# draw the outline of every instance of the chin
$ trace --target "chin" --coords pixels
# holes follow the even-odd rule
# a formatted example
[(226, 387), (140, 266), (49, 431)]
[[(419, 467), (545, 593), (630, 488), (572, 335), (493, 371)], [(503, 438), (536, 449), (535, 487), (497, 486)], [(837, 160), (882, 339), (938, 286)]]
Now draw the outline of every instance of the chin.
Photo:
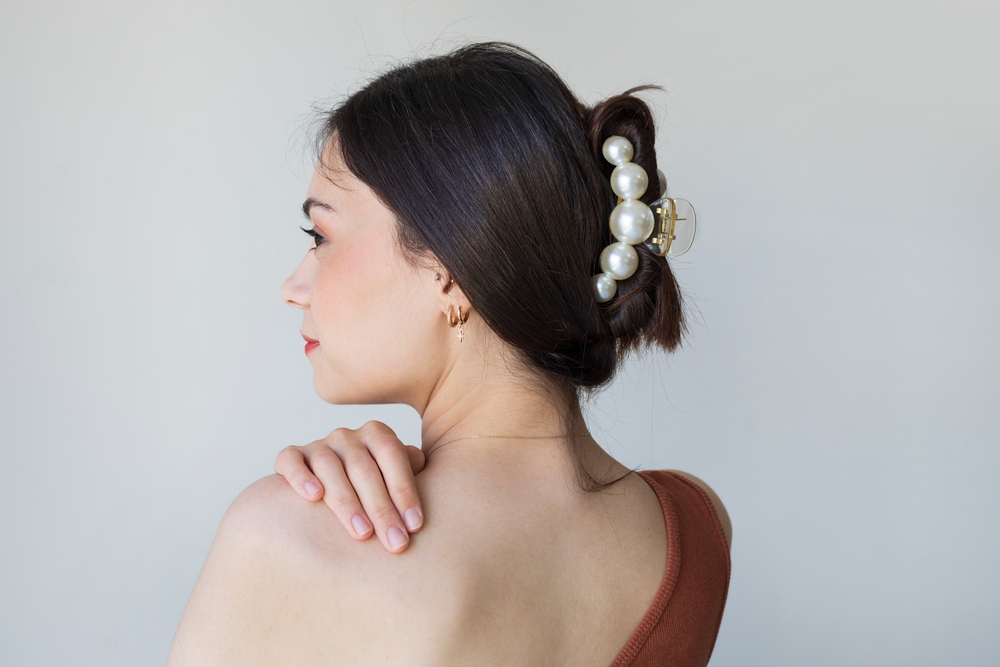
[(361, 386), (346, 377), (341, 376), (336, 378), (324, 377), (315, 372), (314, 377), (314, 388), (318, 396), (326, 402), (335, 405), (366, 405), (392, 403), (397, 401), (390, 400), (370, 386)]
[(356, 399), (357, 392), (352, 392), (344, 391), (344, 387), (328, 381), (323, 381), (317, 377), (314, 380), (314, 388), (318, 396), (324, 401), (331, 404), (337, 405), (356, 404), (362, 402)]

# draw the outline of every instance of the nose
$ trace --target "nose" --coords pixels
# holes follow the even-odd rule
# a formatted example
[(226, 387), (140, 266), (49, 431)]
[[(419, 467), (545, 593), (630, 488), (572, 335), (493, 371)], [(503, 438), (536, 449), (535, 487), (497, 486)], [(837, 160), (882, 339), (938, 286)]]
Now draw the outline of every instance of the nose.
[(290, 306), (304, 310), (310, 306), (310, 298), (312, 287), (315, 282), (317, 263), (310, 251), (303, 259), (293, 273), (281, 284), (280, 294), (283, 301)]

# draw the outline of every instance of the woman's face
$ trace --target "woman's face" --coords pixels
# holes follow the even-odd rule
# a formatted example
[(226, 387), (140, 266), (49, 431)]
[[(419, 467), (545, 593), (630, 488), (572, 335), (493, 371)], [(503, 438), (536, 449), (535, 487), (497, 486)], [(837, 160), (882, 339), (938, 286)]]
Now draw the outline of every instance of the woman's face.
[(310, 241), (310, 248), (295, 271), (280, 288), (283, 301), (303, 311), (302, 336), (319, 344), (306, 343), (306, 353), (313, 366), (315, 387), (321, 398), (333, 404), (402, 402), (416, 407), (425, 400), (447, 360), (448, 328), (439, 295), (441, 286), (433, 269), (416, 267), (401, 255), (397, 241), (394, 216), (368, 188), (344, 167), (338, 151), (328, 148), (328, 167), (318, 167), (308, 188), (305, 209), (317, 238)]

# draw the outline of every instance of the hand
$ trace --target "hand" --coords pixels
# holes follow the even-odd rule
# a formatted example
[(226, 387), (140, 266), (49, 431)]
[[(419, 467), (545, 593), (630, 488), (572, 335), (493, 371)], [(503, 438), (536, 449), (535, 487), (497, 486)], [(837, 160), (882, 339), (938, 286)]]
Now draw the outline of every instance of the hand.
[(423, 469), (426, 460), (420, 448), (403, 444), (389, 427), (381, 422), (370, 421), (357, 430), (338, 428), (326, 437), (304, 446), (288, 446), (277, 455), (274, 472), (283, 476), (298, 494), (311, 501), (324, 500), (351, 536), (359, 540), (366, 540), (374, 530), (382, 544), (391, 552), (400, 553), (407, 548), (410, 533), (418, 531), (423, 523), (423, 514), (413, 475)]

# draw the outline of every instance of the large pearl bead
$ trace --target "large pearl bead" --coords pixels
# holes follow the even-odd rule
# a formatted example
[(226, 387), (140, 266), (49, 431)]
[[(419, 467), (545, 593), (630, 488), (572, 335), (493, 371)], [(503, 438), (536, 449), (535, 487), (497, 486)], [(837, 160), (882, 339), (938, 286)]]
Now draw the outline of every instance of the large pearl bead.
[(612, 164), (619, 165), (630, 162), (634, 154), (634, 150), (630, 141), (623, 137), (615, 135), (607, 138), (602, 147), (602, 152), (606, 160)]
[(616, 283), (615, 279), (606, 273), (601, 273), (592, 277), (592, 285), (596, 300), (599, 304), (609, 301), (615, 296), (616, 290)]
[(638, 255), (632, 245), (619, 242), (607, 246), (602, 252), (600, 258), (601, 269), (616, 280), (623, 280), (633, 276), (638, 266)]
[(610, 216), (610, 226), (612, 233), (617, 240), (627, 244), (633, 245), (643, 242), (649, 237), (653, 230), (655, 222), (654, 216), (650, 208), (642, 202), (634, 200), (625, 200), (618, 204), (613, 210)]
[(659, 169), (657, 169), (657, 173), (659, 184), (659, 198), (665, 197), (667, 188), (667, 180), (665, 174)]
[(637, 164), (629, 162), (618, 166), (613, 170), (610, 180), (613, 191), (624, 200), (633, 200), (638, 199), (646, 192), (648, 185), (648, 177), (644, 169)]

